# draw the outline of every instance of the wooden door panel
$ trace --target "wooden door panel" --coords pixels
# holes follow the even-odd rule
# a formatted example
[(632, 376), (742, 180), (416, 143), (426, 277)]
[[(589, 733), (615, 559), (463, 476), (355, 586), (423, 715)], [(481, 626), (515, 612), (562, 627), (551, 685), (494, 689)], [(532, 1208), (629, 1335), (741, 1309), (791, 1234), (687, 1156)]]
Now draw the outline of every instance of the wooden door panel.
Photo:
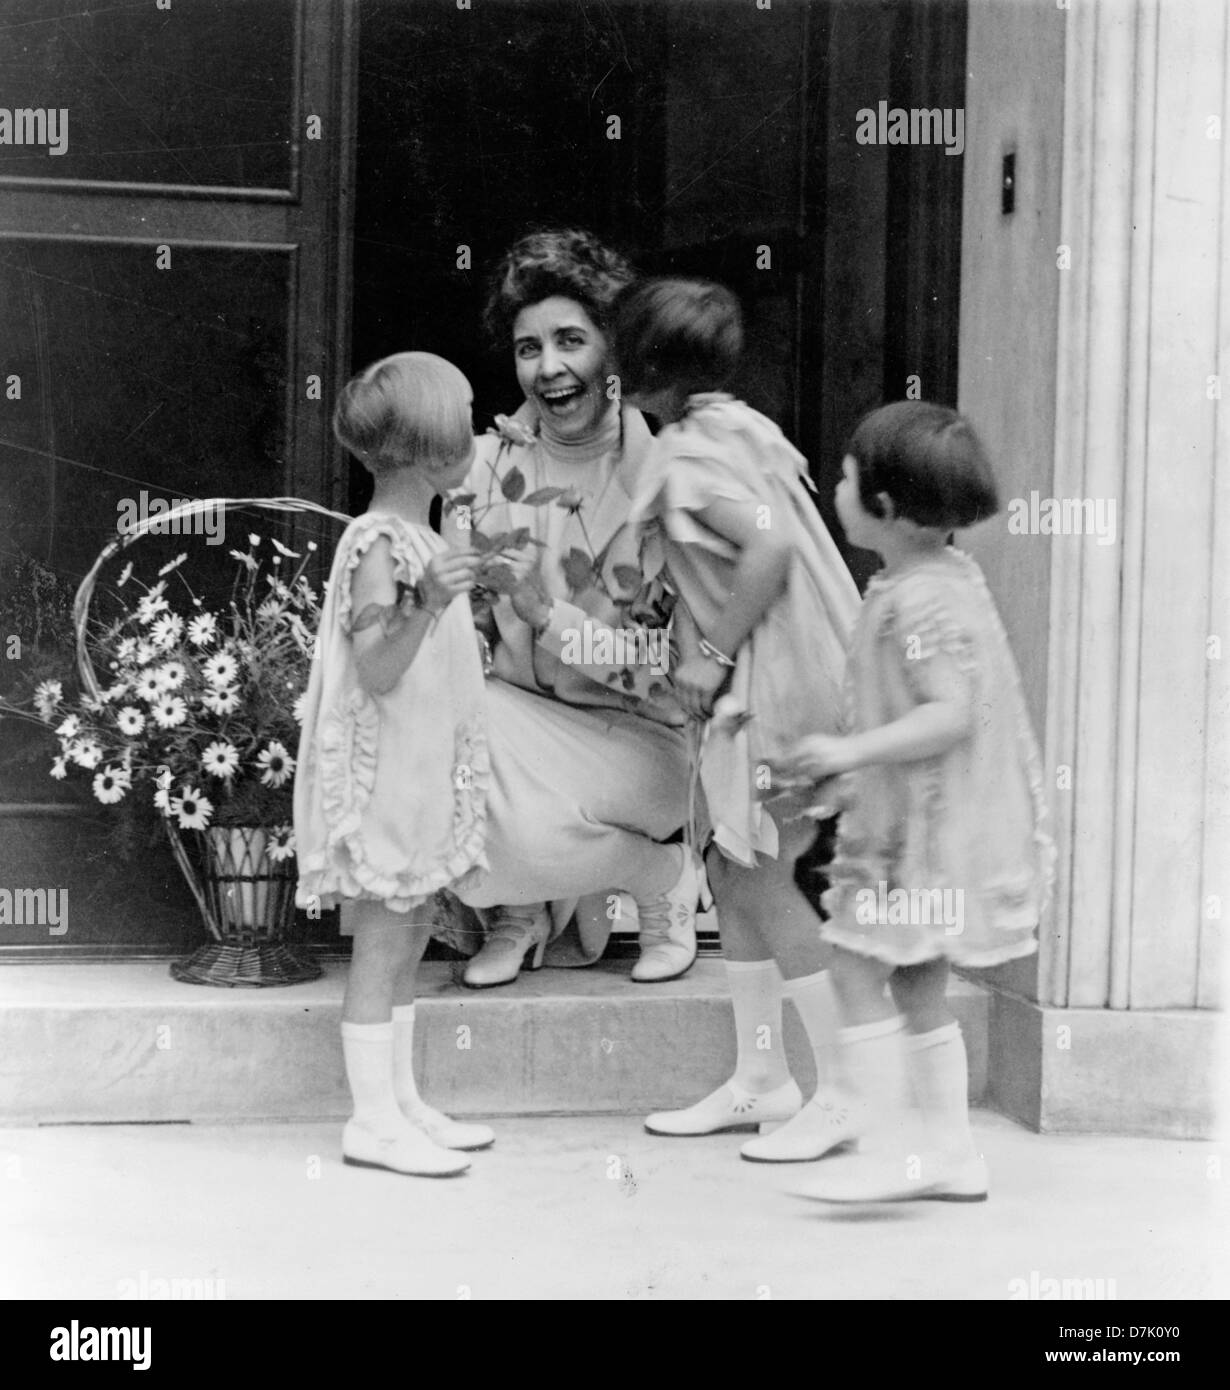
[[(0, 619), (33, 664), (63, 647), (64, 600), (116, 527), (119, 503), (159, 498), (293, 493), (330, 502), (339, 468), (328, 425), (329, 404), (348, 365), (349, 226), (355, 7), (338, 0), (206, 0), (159, 11), (154, 4), (90, 10), (65, 0), (0, 0), (0, 89), (10, 106), (68, 108), (68, 150), (62, 156), (0, 144), (0, 382), (20, 381), (0, 412)], [(40, 753), (27, 729), (0, 721), (0, 887), (67, 887), (76, 906), (70, 931), (48, 946), (136, 950), (177, 947), (198, 928), (168, 855), (139, 845), (117, 848), (86, 787), (75, 793), (46, 777), (52, 741)], [(193, 583), (204, 598), (223, 577), (226, 545), (207, 546), (194, 537)], [(176, 537), (143, 539), (133, 557), (155, 569), (185, 545)], [(21, 677), (21, 666), (0, 663), (0, 693)], [(0, 949), (40, 945), (8, 930)], [(141, 866), (135, 886), (126, 852)], [(242, 515), (229, 526), (255, 530)]]

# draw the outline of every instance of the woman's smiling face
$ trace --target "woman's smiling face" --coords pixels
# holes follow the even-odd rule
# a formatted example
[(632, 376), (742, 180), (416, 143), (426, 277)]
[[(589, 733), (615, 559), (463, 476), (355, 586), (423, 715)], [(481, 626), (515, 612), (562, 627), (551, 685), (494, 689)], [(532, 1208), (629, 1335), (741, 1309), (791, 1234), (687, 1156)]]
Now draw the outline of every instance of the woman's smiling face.
[(557, 295), (522, 308), (513, 325), (513, 348), (518, 381), (527, 398), (533, 400), (555, 436), (579, 441), (596, 431), (608, 407), (603, 378), (608, 356), (608, 342), (582, 305), (569, 298)]

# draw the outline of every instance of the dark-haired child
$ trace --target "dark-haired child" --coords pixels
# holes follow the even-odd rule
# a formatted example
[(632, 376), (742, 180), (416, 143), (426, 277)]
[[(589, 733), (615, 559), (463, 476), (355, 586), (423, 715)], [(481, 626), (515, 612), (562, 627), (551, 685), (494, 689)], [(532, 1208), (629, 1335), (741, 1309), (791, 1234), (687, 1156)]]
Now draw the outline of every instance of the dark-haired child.
[[(704, 281), (648, 280), (624, 292), (615, 311), (616, 352), (624, 398), (665, 422), (653, 446), (632, 515), (647, 524), (642, 565), (646, 576), (663, 567), (678, 598), (674, 631), (680, 655), (671, 677), (684, 708), (705, 726), (699, 769), (716, 847), (709, 860), (736, 1023), (737, 1063), (731, 1080), (688, 1109), (649, 1116), (647, 1128), (661, 1134), (696, 1135), (771, 1123), (782, 1126), (743, 1145), (742, 1156), (755, 1161), (810, 1161), (857, 1136), (857, 1128), (837, 1086), (837, 1014), (816, 913), (794, 884), (794, 863), (815, 836), (806, 801), (765, 803), (769, 762), (804, 735), (837, 729), (846, 640), (857, 609), (857, 590), (810, 497), (806, 462), (771, 421), (722, 391), (737, 365), (743, 339), (738, 301), (727, 289)], [(782, 1047), (782, 993), (792, 998), (815, 1054), (818, 1087), (805, 1106)], [(720, 695), (732, 717), (709, 718)]]
[[(998, 507), (994, 477), (972, 426), (952, 409), (924, 402), (899, 402), (865, 417), (850, 440), (835, 501), (848, 540), (883, 557), (884, 569), (870, 582), (852, 641), (846, 672), (846, 733), (803, 739), (780, 770), (812, 783), (838, 777), (834, 801), (843, 809), (822, 934), (836, 949), (834, 972), (843, 1011), (846, 1069), (863, 1098), (868, 1122), (859, 1154), (826, 1163), (802, 1194), (833, 1202), (916, 1198), (976, 1201), (987, 1197), (987, 1168), (974, 1146), (968, 1118), (966, 1053), (960, 1030), (945, 1002), (949, 965), (986, 968), (1031, 953), (1053, 876), (1054, 849), (1049, 837), (1039, 756), (1012, 653), (991, 596), (976, 562), (947, 543), (948, 533), (993, 515)], [(908, 1083), (924, 1127), (914, 1132), (903, 1105)]]

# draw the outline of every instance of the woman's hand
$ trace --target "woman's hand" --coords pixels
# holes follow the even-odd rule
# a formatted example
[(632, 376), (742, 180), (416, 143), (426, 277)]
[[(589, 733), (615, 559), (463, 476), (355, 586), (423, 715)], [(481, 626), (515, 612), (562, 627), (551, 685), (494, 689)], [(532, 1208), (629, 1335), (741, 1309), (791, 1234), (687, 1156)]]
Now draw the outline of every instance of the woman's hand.
[(712, 709), (714, 700), (729, 674), (729, 669), (703, 656), (697, 655), (685, 659), (675, 670), (672, 678), (675, 691), (685, 712), (698, 719), (708, 719)]
[(457, 597), (468, 593), (475, 583), (479, 560), (478, 556), (473, 550), (435, 554), (427, 565), (419, 586), (422, 599), (422, 606), (434, 614), (439, 614)]

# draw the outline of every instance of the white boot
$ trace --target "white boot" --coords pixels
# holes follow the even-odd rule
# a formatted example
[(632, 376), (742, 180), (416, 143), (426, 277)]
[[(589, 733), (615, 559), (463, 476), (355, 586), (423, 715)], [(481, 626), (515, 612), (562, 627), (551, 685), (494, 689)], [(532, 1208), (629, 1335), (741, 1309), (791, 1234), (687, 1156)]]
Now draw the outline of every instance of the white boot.
[(466, 1172), (470, 1162), (435, 1144), (426, 1133), (401, 1114), (393, 1087), (393, 1023), (369, 1024), (341, 1023), (345, 1069), (356, 1110), (344, 1128), (342, 1142), (344, 1164), (383, 1168), (408, 1175), (445, 1176)]
[(501, 906), (492, 908), (488, 916), (489, 932), (482, 948), (470, 959), (463, 973), (463, 983), (470, 988), (487, 988), (514, 982), (532, 950), (531, 970), (540, 969), (550, 930), (550, 918), (545, 903), (526, 906)]
[(682, 976), (695, 961), (697, 953), (695, 922), (703, 879), (695, 855), (687, 845), (679, 845), (683, 863), (678, 879), (666, 893), (651, 899), (636, 897), (640, 927), (639, 938), (641, 953), (631, 972), (631, 978), (638, 982), (662, 982)]
[(495, 1133), (486, 1125), (459, 1122), (426, 1104), (418, 1093), (413, 1070), (413, 1053), (415, 1006), (411, 1004), (394, 1007), (392, 1011), (393, 1023), (394, 1089), (401, 1112), (439, 1145), (449, 1150), (472, 1151), (489, 1147), (494, 1143)]

